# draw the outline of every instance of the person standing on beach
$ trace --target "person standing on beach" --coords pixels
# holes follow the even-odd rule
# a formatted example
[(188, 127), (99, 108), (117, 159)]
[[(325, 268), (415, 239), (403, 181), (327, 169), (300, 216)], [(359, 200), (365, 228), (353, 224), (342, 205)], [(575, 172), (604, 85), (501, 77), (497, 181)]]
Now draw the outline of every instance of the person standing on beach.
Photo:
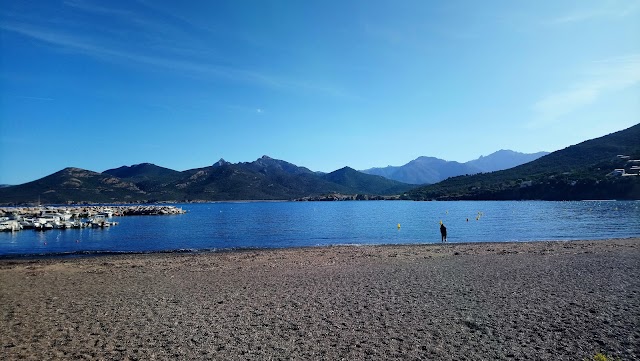
[(444, 224), (442, 223), (441, 222), (440, 229), (442, 239), (441, 242), (447, 242), (447, 230)]

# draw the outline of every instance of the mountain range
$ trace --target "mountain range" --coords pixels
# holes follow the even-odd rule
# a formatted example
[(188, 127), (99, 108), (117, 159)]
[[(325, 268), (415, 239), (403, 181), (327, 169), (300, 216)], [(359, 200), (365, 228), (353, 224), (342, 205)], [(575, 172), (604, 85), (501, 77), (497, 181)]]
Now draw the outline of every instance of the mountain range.
[(418, 200), (521, 200), (529, 199), (552, 200), (615, 199), (640, 199), (640, 123), (629, 128), (593, 139), (556, 151), (531, 162), (509, 169), (495, 172), (453, 177), (436, 184), (416, 188), (409, 192), (408, 198)]
[(264, 156), (254, 161), (234, 164), (221, 160), (208, 167), (187, 170), (182, 172), (147, 163), (110, 169), (101, 173), (77, 168), (67, 168), (35, 181), (0, 189), (0, 204), (44, 203), (49, 204), (94, 202), (105, 203), (124, 202), (195, 201), (248, 200), (285, 200), (333, 193), (377, 195), (394, 195), (406, 192), (414, 186), (373, 175), (368, 175), (347, 167), (325, 174), (317, 173), (284, 161)]
[(521, 153), (509, 150), (500, 150), (487, 156), (481, 156), (477, 159), (463, 163), (452, 161), (448, 161), (432, 157), (420, 157), (402, 166), (389, 166), (382, 168), (372, 168), (361, 171), (364, 173), (383, 176), (383, 177), (405, 183), (418, 185), (436, 183), (448, 178), (461, 175), (474, 174), (486, 172), (490, 172), (507, 169), (533, 161), (549, 153), (547, 152), (541, 152), (530, 154)]
[[(640, 123), (630, 128), (571, 146), (509, 169), (490, 172), (489, 170), (506, 166), (511, 162), (523, 162), (521, 154), (509, 151), (500, 151), (467, 163), (448, 162), (430, 157), (421, 157), (401, 167), (376, 168), (412, 183), (424, 181), (426, 176), (447, 179), (431, 185), (418, 186), (359, 171), (346, 167), (330, 173), (320, 173), (283, 161), (264, 156), (252, 162), (229, 163), (222, 159), (210, 166), (182, 171), (178, 171), (147, 163), (110, 169), (101, 173), (77, 168), (67, 168), (32, 182), (0, 188), (0, 204), (44, 203), (48, 204), (79, 203), (153, 202), (166, 201), (283, 200), (315, 197), (330, 194), (393, 196), (399, 199), (428, 200), (481, 200), (534, 199), (557, 200), (592, 199), (640, 199)], [(540, 153), (523, 156), (537, 157)]]
[[(380, 174), (369, 174), (346, 167), (330, 173), (313, 172), (307, 168), (265, 156), (254, 161), (234, 164), (221, 159), (211, 166), (183, 171), (178, 171), (149, 163), (145, 163), (105, 170), (101, 173), (77, 168), (67, 168), (38, 180), (20, 185), (0, 189), (0, 204), (35, 203), (104, 202), (205, 201), (228, 200), (278, 200), (320, 196), (333, 193), (373, 195), (399, 195), (416, 186), (407, 183), (424, 183), (424, 179), (431, 181), (445, 177), (478, 172), (498, 167), (521, 163), (529, 155), (508, 151), (501, 151), (464, 164), (427, 157), (421, 157), (402, 167), (376, 168), (388, 171)], [(411, 176), (408, 182), (393, 180), (402, 174)]]

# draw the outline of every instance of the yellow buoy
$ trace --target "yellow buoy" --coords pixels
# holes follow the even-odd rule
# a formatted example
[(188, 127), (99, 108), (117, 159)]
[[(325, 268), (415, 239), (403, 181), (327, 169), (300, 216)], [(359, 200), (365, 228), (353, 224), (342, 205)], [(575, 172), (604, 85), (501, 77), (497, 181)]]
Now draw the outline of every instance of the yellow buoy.
[(397, 226), (398, 229), (402, 228), (401, 227), (400, 223), (398, 223)]

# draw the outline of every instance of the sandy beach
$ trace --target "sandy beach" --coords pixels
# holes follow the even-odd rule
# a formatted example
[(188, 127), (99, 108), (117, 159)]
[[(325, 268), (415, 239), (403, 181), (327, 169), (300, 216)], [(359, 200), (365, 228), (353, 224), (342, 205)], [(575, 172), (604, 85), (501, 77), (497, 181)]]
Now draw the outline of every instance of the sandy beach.
[(216, 359), (220, 360), (269, 359), (338, 359), (479, 360), (507, 359), (550, 360), (580, 360), (600, 352), (626, 360), (640, 359), (640, 238), (619, 240), (515, 243), (480, 243), (395, 246), (355, 246), (243, 251), (196, 254), (151, 254), (79, 258), (0, 261), (0, 360), (27, 359)]

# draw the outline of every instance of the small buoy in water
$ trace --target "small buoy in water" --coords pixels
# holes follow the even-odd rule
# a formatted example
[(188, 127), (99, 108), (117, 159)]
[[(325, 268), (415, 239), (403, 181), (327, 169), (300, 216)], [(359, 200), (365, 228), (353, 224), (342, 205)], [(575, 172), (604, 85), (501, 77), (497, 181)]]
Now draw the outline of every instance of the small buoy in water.
[(402, 228), (401, 227), (400, 223), (398, 223), (397, 226), (398, 229)]

